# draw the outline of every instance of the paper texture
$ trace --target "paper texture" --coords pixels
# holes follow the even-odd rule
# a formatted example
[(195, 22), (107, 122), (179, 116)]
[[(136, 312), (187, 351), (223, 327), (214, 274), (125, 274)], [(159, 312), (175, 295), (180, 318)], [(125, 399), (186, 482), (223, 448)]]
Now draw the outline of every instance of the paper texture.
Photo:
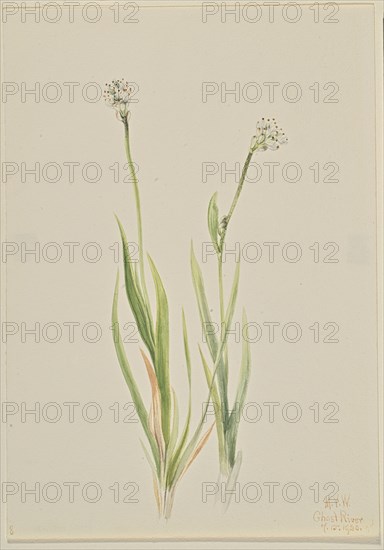
[[(214, 3), (113, 3), (26, 4), (30, 11), (3, 2), (3, 216), (2, 259), (5, 275), (2, 338), (6, 346), (2, 424), (6, 444), (3, 491), (7, 542), (40, 540), (221, 539), (310, 539), (318, 541), (377, 543), (380, 535), (379, 486), (379, 383), (377, 210), (379, 173), (377, 104), (380, 100), (375, 63), (377, 53), (375, 25), (380, 7), (372, 3), (278, 5)], [(148, 410), (152, 393), (140, 350), (144, 346), (125, 293), (121, 239), (114, 214), (123, 222), (134, 259), (139, 259), (135, 197), (124, 148), (124, 126), (103, 98), (105, 83), (124, 77), (132, 87), (129, 122), (131, 151), (140, 190), (144, 246), (153, 259), (167, 292), (170, 328), (170, 376), (180, 407), (180, 434), (187, 414), (188, 387), (181, 312), (185, 310), (191, 358), (192, 406), (190, 437), (199, 423), (209, 391), (197, 345), (203, 349), (211, 370), (213, 366), (203, 332), (191, 274), (190, 254), (191, 240), (204, 280), (209, 306), (218, 331), (220, 319), (217, 261), (207, 224), (208, 203), (216, 191), (220, 217), (228, 213), (258, 121), (274, 117), (289, 139), (283, 147), (255, 153), (227, 232), (223, 262), (224, 295), (227, 303), (236, 267), (241, 262), (238, 294), (228, 343), (230, 404), (235, 402), (244, 338), (249, 342), (251, 365), (246, 398), (239, 416), (237, 447), (243, 461), (231, 497), (220, 476), (216, 427), (177, 487), (171, 519), (158, 520), (152, 473), (139, 440), (148, 444), (119, 364), (113, 340), (111, 314), (117, 269), (120, 273), (118, 313), (126, 354)], [(155, 316), (156, 293), (146, 260), (149, 299)], [(216, 419), (211, 407), (201, 436)], [(247, 331), (241, 326), (243, 307), (247, 315)]]

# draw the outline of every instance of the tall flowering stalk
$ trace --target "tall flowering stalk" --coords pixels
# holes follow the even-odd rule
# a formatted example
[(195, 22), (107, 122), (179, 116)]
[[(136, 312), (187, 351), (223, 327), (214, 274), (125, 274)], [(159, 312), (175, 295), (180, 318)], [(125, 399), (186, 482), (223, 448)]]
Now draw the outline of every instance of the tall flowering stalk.
[(139, 263), (138, 270), (134, 265), (129, 252), (128, 242), (122, 223), (117, 219), (123, 247), (125, 291), (130, 309), (136, 321), (144, 349), (140, 350), (148, 377), (152, 396), (149, 408), (145, 405), (123, 345), (119, 327), (118, 315), (119, 273), (117, 273), (112, 311), (113, 334), (115, 347), (120, 366), (149, 446), (149, 450), (143, 443), (143, 449), (152, 470), (155, 496), (160, 517), (169, 519), (174, 501), (176, 486), (208, 440), (213, 426), (201, 437), (205, 417), (204, 413), (193, 434), (189, 437), (191, 418), (191, 363), (185, 317), (182, 313), (182, 323), (189, 393), (186, 421), (179, 436), (179, 417), (177, 396), (170, 383), (169, 355), (169, 316), (167, 296), (162, 281), (154, 263), (148, 254), (148, 261), (156, 293), (156, 319), (154, 323), (146, 281), (141, 208), (139, 186), (131, 154), (129, 125), (131, 89), (127, 81), (121, 79), (106, 85), (104, 96), (107, 104), (113, 108), (119, 121), (123, 123), (125, 151), (132, 180), (135, 199), (139, 250)]
[[(283, 144), (287, 142), (284, 132), (276, 126), (275, 119), (263, 119), (257, 126), (256, 133), (252, 138), (249, 150), (242, 171), (239, 183), (228, 213), (219, 219), (219, 212), (217, 204), (217, 192), (212, 196), (208, 209), (208, 226), (211, 239), (217, 256), (218, 274), (218, 291), (220, 318), (220, 338), (216, 335), (205, 291), (202, 274), (192, 247), (191, 254), (191, 265), (194, 285), (203, 331), (213, 366), (209, 366), (208, 362), (201, 348), (200, 353), (207, 382), (211, 390), (214, 403), (218, 441), (220, 468), (221, 475), (230, 485), (235, 483), (241, 464), (242, 458), (241, 451), (237, 452), (237, 442), (240, 413), (244, 405), (250, 373), (251, 361), (249, 345), (244, 338), (242, 346), (242, 357), (235, 399), (234, 403), (230, 408), (228, 392), (229, 364), (226, 337), (231, 327), (238, 291), (240, 262), (237, 264), (229, 298), (226, 305), (223, 278), (223, 255), (228, 228), (244, 185), (250, 163), (254, 154), (270, 150), (275, 151)], [(243, 309), (242, 321), (243, 329), (248, 322)]]

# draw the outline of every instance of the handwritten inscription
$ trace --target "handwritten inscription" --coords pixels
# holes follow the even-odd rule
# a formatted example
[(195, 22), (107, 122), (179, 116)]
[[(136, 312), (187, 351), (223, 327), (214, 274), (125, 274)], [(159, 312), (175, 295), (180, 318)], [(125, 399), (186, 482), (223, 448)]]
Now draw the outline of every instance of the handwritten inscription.
[(366, 524), (363, 516), (351, 513), (350, 508), (350, 496), (343, 496), (324, 500), (324, 510), (316, 510), (313, 515), (313, 520), (320, 528), (324, 534), (330, 535), (334, 535), (338, 534), (343, 535), (358, 535), (368, 528)]

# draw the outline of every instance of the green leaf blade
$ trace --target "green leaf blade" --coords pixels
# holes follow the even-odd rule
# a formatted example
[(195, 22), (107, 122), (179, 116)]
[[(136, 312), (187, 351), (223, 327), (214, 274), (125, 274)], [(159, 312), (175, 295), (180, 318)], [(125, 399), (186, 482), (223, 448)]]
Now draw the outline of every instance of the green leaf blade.
[(112, 310), (112, 325), (114, 344), (120, 367), (134, 403), (136, 411), (151, 448), (156, 468), (159, 468), (159, 455), (156, 442), (149, 428), (148, 414), (132, 372), (131, 368), (126, 355), (121, 336), (119, 327), (118, 310), (118, 299), (119, 293), (118, 289), (119, 283), (119, 273), (117, 273)]
[(208, 210), (208, 227), (212, 242), (214, 246), (217, 255), (220, 251), (218, 239), (219, 233), (219, 213), (217, 204), (216, 199), (217, 201), (217, 191), (212, 197), (209, 203)]
[(155, 370), (160, 390), (162, 409), (162, 422), (163, 434), (166, 445), (169, 443), (170, 435), (171, 413), (171, 391), (169, 369), (169, 315), (168, 302), (165, 290), (159, 274), (153, 261), (148, 254), (149, 262), (155, 286), (157, 311), (156, 318), (155, 351)]
[(205, 288), (201, 270), (197, 261), (194, 251), (193, 246), (191, 246), (191, 266), (193, 282), (201, 321), (205, 336), (212, 359), (215, 361), (218, 348), (218, 341), (215, 333), (207, 329), (209, 326), (214, 327), (212, 320), (208, 303), (206, 296)]
[(125, 287), (128, 301), (137, 324), (138, 329), (143, 340), (153, 360), (155, 355), (153, 329), (151, 319), (147, 309), (147, 306), (141, 292), (137, 272), (133, 267), (132, 260), (129, 253), (129, 246), (124, 229), (119, 219), (116, 217), (119, 228), (122, 241), (124, 265)]
[[(235, 461), (237, 438), (239, 426), (239, 417), (241, 414), (245, 402), (251, 370), (251, 359), (249, 342), (243, 337), (242, 350), (242, 357), (235, 402), (235, 407), (232, 412), (229, 420), (228, 435), (228, 448), (229, 458), (231, 465)], [(243, 310), (242, 324), (243, 330), (247, 323), (247, 318), (245, 310)]]
[(179, 458), (184, 449), (189, 433), (191, 416), (192, 406), (191, 376), (191, 363), (186, 321), (184, 310), (182, 312), (182, 322), (184, 346), (184, 350), (186, 359), (187, 370), (189, 391), (188, 404), (188, 408), (185, 423), (179, 443), (176, 448), (170, 464), (168, 475), (168, 482), (171, 483), (172, 478), (178, 463)]

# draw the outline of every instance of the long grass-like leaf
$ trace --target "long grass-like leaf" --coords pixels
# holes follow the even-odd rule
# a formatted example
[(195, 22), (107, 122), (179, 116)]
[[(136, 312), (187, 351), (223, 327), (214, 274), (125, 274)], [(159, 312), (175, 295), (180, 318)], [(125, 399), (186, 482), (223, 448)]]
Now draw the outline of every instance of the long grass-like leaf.
[(172, 387), (172, 409), (173, 413), (172, 426), (169, 444), (167, 450), (167, 461), (172, 457), (177, 442), (179, 427), (179, 412), (177, 398), (176, 393)]
[(213, 428), (214, 422), (212, 425), (200, 441), (199, 440), (206, 414), (207, 410), (206, 406), (206, 410), (201, 421), (200, 421), (196, 430), (185, 450), (178, 461), (177, 466), (172, 479), (172, 485), (175, 486), (179, 481), (186, 470), (192, 462), (193, 458), (197, 456), (196, 451), (198, 448), (201, 450), (203, 444), (205, 444)]
[(193, 281), (202, 325), (210, 352), (213, 359), (217, 356), (218, 342), (216, 335), (210, 330), (207, 329), (210, 327), (214, 327), (211, 316), (207, 300), (202, 274), (194, 252), (193, 245), (191, 245), (191, 265)]
[(184, 310), (182, 312), (182, 322), (183, 334), (184, 350), (186, 361), (187, 372), (188, 380), (188, 406), (187, 415), (184, 428), (183, 433), (180, 444), (180, 449), (182, 449), (186, 440), (188, 436), (191, 416), (192, 402), (192, 397), (191, 374), (191, 363), (189, 346), (187, 328)]
[[(209, 328), (214, 326), (212, 321), (206, 295), (202, 273), (194, 253), (193, 246), (191, 246), (191, 262), (193, 281), (198, 304), (201, 322), (212, 360), (216, 361), (219, 343), (215, 333), (213, 333)], [(224, 354), (220, 357), (217, 377), (221, 401), (223, 404), (223, 421), (225, 426), (227, 422), (227, 412), (228, 408), (227, 403), (227, 386), (226, 382), (227, 378), (226, 374), (228, 369), (226, 362), (226, 355)], [(224, 325), (224, 338), (225, 334), (226, 325)]]
[[(249, 342), (243, 337), (242, 350), (242, 357), (238, 383), (235, 401), (235, 406), (230, 416), (227, 436), (228, 456), (230, 464), (233, 465), (235, 460), (237, 436), (239, 425), (238, 415), (240, 415), (243, 408), (246, 396), (250, 374), (251, 366), (251, 359)], [(247, 318), (245, 310), (243, 310), (242, 325), (243, 330), (247, 323)]]
[(225, 442), (224, 427), (222, 411), (222, 405), (218, 391), (216, 381), (213, 381), (213, 378), (207, 362), (199, 345), (199, 350), (207, 383), (208, 387), (212, 389), (212, 395), (215, 413), (217, 434), (218, 438), (219, 454), (220, 459), (225, 456)]
[[(226, 371), (227, 371), (222, 353), (218, 354), (218, 342), (215, 334), (205, 329), (205, 334), (212, 359), (218, 366), (217, 377), (221, 400), (223, 406), (222, 414), (224, 429), (226, 431), (229, 418), (227, 407), (228, 400)], [(204, 327), (212, 325), (212, 322), (208, 305), (201, 271), (197, 261), (192, 246), (191, 251), (191, 262), (194, 285), (198, 303), (201, 321)], [(226, 334), (230, 329), (236, 303), (238, 289), (240, 269), (240, 263), (237, 263), (229, 301), (227, 308), (222, 340), (226, 341)]]
[(155, 359), (155, 351), (153, 330), (150, 313), (148, 312), (149, 304), (146, 304), (141, 291), (137, 271), (133, 266), (132, 260), (129, 251), (129, 247), (125, 232), (120, 220), (116, 217), (122, 240), (124, 264), (125, 284), (126, 294), (138, 327), (141, 336), (153, 360)]
[[(220, 343), (216, 360), (214, 366), (212, 376), (212, 380), (206, 402), (206, 406), (201, 419), (189, 443), (178, 461), (177, 467), (172, 479), (172, 484), (177, 483), (184, 470), (185, 466), (194, 450), (196, 447), (206, 416), (213, 389), (213, 387), (223, 352), (226, 348), (227, 344), (224, 338)], [(228, 321), (230, 311), (227, 311), (226, 322)]]
[[(242, 352), (242, 359), (241, 368), (239, 376), (239, 380), (236, 397), (236, 403), (238, 403), (241, 411), (244, 405), (249, 379), (251, 368), (251, 358), (249, 342), (246, 338), (243, 337)], [(243, 332), (247, 322), (247, 318), (245, 310), (243, 310), (242, 324)]]
[(200, 452), (207, 442), (215, 424), (215, 421), (203, 436), (199, 442), (196, 447), (186, 464), (183, 471), (182, 471), (180, 475), (180, 479), (181, 479)]
[(232, 495), (233, 495), (235, 487), (240, 470), (242, 462), (242, 453), (239, 451), (237, 454), (236, 460), (234, 462), (231, 466), (231, 472), (226, 484), (226, 494), (230, 495), (224, 506), (224, 511), (226, 511), (230, 504)]
[[(184, 469), (184, 468), (195, 448), (202, 429), (203, 424), (205, 421), (206, 415), (213, 390), (214, 381), (220, 366), (223, 353), (227, 346), (226, 338), (220, 340), (220, 342), (216, 357), (212, 374), (212, 381), (209, 390), (205, 411), (190, 441), (178, 462), (177, 468), (172, 480), (172, 483), (177, 483), (178, 480)], [(236, 301), (238, 287), (240, 264), (238, 264), (236, 270), (225, 318), (225, 326), (230, 327), (234, 311), (234, 305)]]
[[(225, 317), (224, 328), (222, 335), (222, 339), (226, 342), (228, 333), (231, 327), (233, 317), (236, 304), (238, 290), (240, 270), (240, 262), (238, 262), (236, 266), (232, 287)], [(218, 384), (221, 389), (222, 395), (222, 399), (224, 406), (223, 416), (224, 426), (224, 431), (226, 432), (228, 428), (229, 417), (228, 404), (228, 379), (227, 374), (228, 368), (227, 364), (223, 362), (223, 368), (219, 368), (218, 373)], [(222, 353), (225, 357), (225, 361), (227, 361), (227, 353)]]
[(187, 328), (184, 309), (183, 311), (182, 309), (182, 321), (183, 335), (184, 349), (186, 360), (187, 372), (188, 376), (189, 392), (189, 409), (191, 405), (191, 363), (189, 346)]
[(149, 464), (154, 475), (157, 477), (158, 473), (155, 465), (153, 459), (150, 454), (142, 440), (140, 438), (140, 442), (144, 452), (146, 458)]
[(159, 515), (160, 516), (162, 512), (161, 500), (160, 495), (158, 480), (158, 473), (152, 459), (143, 442), (140, 440), (144, 453), (149, 464), (151, 468), (153, 477), (153, 484), (155, 497)]
[(159, 453), (155, 439), (149, 428), (148, 414), (132, 372), (131, 368), (126, 355), (121, 336), (119, 327), (118, 312), (119, 276), (117, 272), (112, 311), (112, 327), (115, 347), (120, 366), (135, 406), (135, 408), (147, 438), (151, 448), (157, 471), (160, 466)]
[(168, 474), (167, 483), (171, 483), (172, 477), (178, 462), (180, 455), (182, 452), (186, 443), (190, 427), (191, 411), (192, 406), (191, 405), (192, 396), (191, 395), (191, 363), (188, 339), (187, 329), (184, 311), (183, 309), (182, 314), (182, 325), (183, 331), (184, 349), (186, 360), (188, 380), (189, 395), (188, 400), (188, 407), (187, 414), (183, 431), (179, 442), (173, 456), (169, 467)]
[(148, 258), (155, 285), (157, 309), (156, 322), (155, 347), (155, 359), (154, 364), (161, 398), (162, 420), (162, 431), (166, 445), (168, 445), (170, 437), (171, 409), (171, 391), (169, 371), (169, 315), (167, 298), (162, 281), (154, 263), (148, 254)]
[(145, 363), (146, 368), (150, 382), (152, 394), (152, 402), (151, 411), (149, 417), (149, 426), (156, 440), (158, 446), (160, 457), (160, 461), (164, 463), (165, 455), (165, 444), (162, 431), (162, 420), (161, 401), (158, 383), (154, 370), (149, 359), (144, 352), (140, 350)]

